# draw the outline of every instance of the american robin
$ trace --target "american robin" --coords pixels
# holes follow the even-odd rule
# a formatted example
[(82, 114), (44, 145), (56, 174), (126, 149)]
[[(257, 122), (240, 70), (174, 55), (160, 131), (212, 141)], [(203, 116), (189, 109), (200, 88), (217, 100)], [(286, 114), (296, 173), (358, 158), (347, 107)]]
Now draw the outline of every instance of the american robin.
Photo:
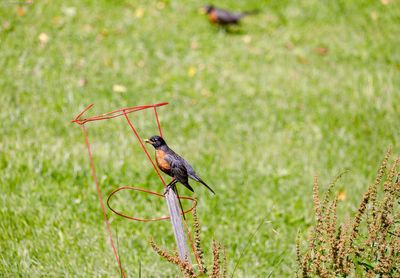
[(217, 24), (222, 26), (235, 25), (239, 24), (241, 19), (245, 16), (246, 16), (258, 13), (258, 11), (240, 12), (232, 12), (218, 8), (212, 5), (208, 5), (204, 7), (204, 9), (208, 16), (210, 22)]
[(171, 149), (170, 149), (163, 138), (155, 135), (144, 141), (150, 144), (155, 148), (156, 152), (156, 162), (160, 170), (173, 178), (173, 180), (169, 183), (167, 187), (167, 191), (171, 188), (178, 182), (182, 184), (191, 191), (194, 192), (193, 188), (189, 185), (188, 177), (202, 184), (206, 187), (214, 194), (216, 194), (196, 173), (191, 165), (185, 160)]

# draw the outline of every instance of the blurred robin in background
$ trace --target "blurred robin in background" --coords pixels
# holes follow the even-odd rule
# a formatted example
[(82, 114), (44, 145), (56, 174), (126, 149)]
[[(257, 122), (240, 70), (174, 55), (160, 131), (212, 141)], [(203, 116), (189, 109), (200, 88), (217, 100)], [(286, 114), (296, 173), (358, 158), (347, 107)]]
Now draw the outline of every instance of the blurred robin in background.
[(178, 198), (183, 217), (185, 219), (184, 209), (183, 208), (180, 200), (178, 191), (176, 187), (176, 183), (179, 182), (191, 191), (194, 192), (193, 188), (189, 185), (188, 177), (202, 184), (206, 187), (214, 194), (216, 194), (196, 173), (191, 165), (171, 149), (168, 146), (162, 137), (158, 136), (153, 136), (145, 140), (145, 142), (151, 144), (155, 148), (156, 152), (156, 162), (159, 169), (165, 173), (173, 178), (173, 179), (167, 186), (166, 190), (164, 194), (167, 194), (172, 187)]
[(204, 7), (204, 9), (208, 16), (209, 21), (212, 23), (217, 24), (223, 26), (235, 25), (239, 24), (241, 19), (246, 16), (251, 15), (258, 13), (256, 10), (247, 12), (232, 12), (218, 8), (212, 5), (208, 5)]

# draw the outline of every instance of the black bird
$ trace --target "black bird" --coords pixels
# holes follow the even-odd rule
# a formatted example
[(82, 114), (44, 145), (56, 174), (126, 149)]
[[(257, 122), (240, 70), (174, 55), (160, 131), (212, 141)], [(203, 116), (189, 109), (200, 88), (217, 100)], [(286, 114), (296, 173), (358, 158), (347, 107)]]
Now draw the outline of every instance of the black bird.
[(210, 22), (220, 25), (225, 26), (231, 25), (235, 25), (239, 24), (241, 19), (246, 16), (258, 13), (258, 11), (240, 12), (233, 12), (218, 8), (212, 5), (208, 5), (204, 7), (204, 9), (208, 16)]
[(196, 173), (191, 165), (185, 160), (171, 149), (168, 146), (162, 137), (155, 135), (144, 141), (150, 144), (155, 148), (156, 152), (156, 161), (158, 168), (174, 179), (168, 184), (167, 189), (168, 190), (174, 186), (178, 181), (191, 191), (194, 192), (193, 188), (190, 186), (188, 178), (190, 178), (202, 184), (210, 190), (214, 195), (215, 193)]

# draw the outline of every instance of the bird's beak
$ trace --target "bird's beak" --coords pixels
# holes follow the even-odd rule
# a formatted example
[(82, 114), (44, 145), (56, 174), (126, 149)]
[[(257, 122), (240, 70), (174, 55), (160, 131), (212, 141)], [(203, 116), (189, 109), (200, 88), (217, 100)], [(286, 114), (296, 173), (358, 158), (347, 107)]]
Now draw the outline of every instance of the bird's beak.
[(148, 143), (151, 144), (150, 140), (148, 139), (143, 140), (146, 142), (144, 143)]

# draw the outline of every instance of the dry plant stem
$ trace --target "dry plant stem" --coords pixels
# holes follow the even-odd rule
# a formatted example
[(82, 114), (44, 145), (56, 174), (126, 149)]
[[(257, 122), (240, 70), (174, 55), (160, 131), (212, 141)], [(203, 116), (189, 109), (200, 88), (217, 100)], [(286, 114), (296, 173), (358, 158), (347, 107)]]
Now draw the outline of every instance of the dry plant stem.
[(384, 184), (384, 198), (381, 204), (380, 217), (380, 224), (378, 228), (379, 234), (381, 235), (379, 239), (377, 245), (379, 250), (377, 255), (379, 258), (377, 269), (380, 273), (388, 273), (392, 267), (393, 261), (393, 255), (395, 254), (390, 251), (390, 239), (386, 236), (390, 231), (394, 222), (392, 217), (394, 205), (395, 197), (395, 191), (396, 184), (392, 182), (396, 173), (396, 168), (399, 162), (399, 159), (395, 159), (397, 160), (393, 163), (386, 180)]
[[(326, 214), (326, 232), (325, 232), (328, 242), (328, 246), (326, 246), (327, 252), (327, 258), (334, 258), (334, 251), (336, 244), (336, 237), (335, 233), (336, 229), (336, 214), (337, 198), (335, 198), (331, 205), (330, 205)], [(331, 270), (334, 270), (334, 261), (336, 260), (330, 260), (330, 266)]]
[(324, 196), (321, 209), (322, 213), (324, 213), (328, 210), (326, 209), (329, 203), (329, 197), (334, 187), (338, 181), (348, 170), (345, 170), (337, 175), (334, 180), (330, 183), (328, 188), (324, 195)]
[(219, 278), (220, 276), (220, 256), (221, 246), (219, 242), (215, 242), (214, 239), (212, 243), (213, 259), (213, 265), (212, 278)]
[[(150, 244), (154, 251), (160, 256), (164, 258), (169, 262), (174, 264), (179, 267), (184, 277), (190, 278), (194, 278), (199, 276), (203, 277), (203, 276), (207, 270), (204, 263), (204, 257), (200, 242), (200, 225), (198, 219), (196, 210), (194, 208), (193, 213), (193, 217), (194, 221), (193, 225), (195, 232), (195, 246), (194, 251), (199, 258), (201, 258), (199, 265), (198, 274), (195, 271), (193, 267), (189, 262), (187, 257), (181, 258), (179, 253), (176, 251), (172, 254), (164, 250), (155, 243), (153, 239), (150, 240)], [(212, 244), (213, 262), (213, 269), (211, 275), (208, 277), (219, 278), (221, 275), (221, 250), (223, 249), (223, 261), (222, 277), (227, 277), (227, 262), (225, 249), (224, 249), (222, 248), (220, 243), (213, 240)]]
[(349, 269), (349, 263), (347, 255), (349, 251), (349, 245), (350, 231), (351, 227), (349, 218), (347, 219), (344, 224), (342, 230), (341, 236), (339, 244), (339, 265), (340, 273), (345, 276), (348, 275)]
[(362, 217), (366, 209), (371, 196), (375, 192), (371, 189), (373, 188), (371, 186), (370, 188), (364, 195), (363, 199), (360, 204), (354, 220), (353, 222), (351, 235), (350, 238), (350, 248), (353, 248), (354, 239), (358, 236), (359, 227), (362, 219)]
[[(391, 153), (390, 149), (386, 154), (382, 162), (376, 179), (374, 183), (369, 187), (367, 192), (364, 195), (363, 199), (360, 204), (358, 210), (354, 219), (351, 233), (349, 241), (349, 249), (347, 252), (345, 270), (349, 270), (349, 254), (353, 253), (358, 257), (364, 251), (354, 247), (354, 243), (355, 239), (359, 236), (359, 229), (362, 219), (363, 215), (365, 212), (369, 203), (373, 204), (372, 205), (372, 214), (374, 219), (373, 223), (368, 225), (368, 228), (370, 240), (366, 241), (373, 244), (379, 232), (379, 227), (381, 224), (381, 212), (379, 204), (377, 200), (377, 195), (378, 187), (381, 183), (384, 176), (386, 172), (387, 167), (387, 163)], [(375, 248), (374, 246), (371, 247)]]
[(187, 278), (196, 278), (197, 276), (194, 272), (192, 267), (188, 262), (183, 260), (179, 258), (178, 254), (171, 255), (165, 250), (161, 248), (155, 243), (153, 239), (150, 239), (150, 244), (153, 249), (159, 256), (164, 257), (167, 261), (176, 265), (177, 265)]
[(204, 274), (208, 273), (207, 272), (207, 269), (204, 262), (204, 253), (202, 248), (201, 247), (200, 233), (201, 229), (200, 228), (200, 224), (198, 220), (197, 211), (195, 207), (192, 212), (193, 214), (194, 223), (193, 225), (194, 229), (195, 245), (195, 251), (199, 259), (199, 271)]
[(388, 175), (387, 180), (384, 184), (385, 198), (383, 202), (384, 209), (382, 210), (384, 218), (383, 220), (383, 224), (388, 224), (384, 221), (388, 220), (387, 217), (388, 215), (392, 214), (394, 205), (396, 205), (394, 203), (396, 196), (396, 183), (392, 182), (396, 174), (396, 169), (399, 163), (399, 158), (394, 161), (394, 162), (390, 170)]
[(391, 149), (389, 149), (386, 153), (385, 157), (384, 158), (378, 171), (377, 177), (376, 178), (373, 184), (370, 189), (371, 192), (370, 201), (372, 205), (371, 211), (372, 209), (371, 218), (373, 222), (373, 225), (368, 225), (369, 232), (368, 233), (370, 238), (369, 240), (369, 244), (371, 245), (374, 241), (376, 236), (377, 235), (373, 232), (377, 230), (372, 227), (379, 225), (377, 223), (378, 217), (376, 217), (377, 211), (376, 212), (377, 204), (377, 191), (378, 187), (380, 184), (386, 171), (387, 167), (388, 160), (391, 154)]
[(225, 278), (227, 277), (227, 259), (226, 248), (224, 247), (222, 248), (223, 256), (223, 273), (222, 277)]
[(322, 214), (320, 206), (319, 193), (319, 189), (318, 180), (317, 176), (314, 177), (313, 190), (313, 200), (315, 212), (315, 214), (317, 222), (317, 227), (321, 226), (322, 224)]
[(314, 250), (315, 240), (315, 228), (313, 228), (311, 232), (310, 232), (308, 249), (307, 249), (306, 253), (302, 262), (302, 273), (303, 277), (308, 277), (309, 267), (309, 261), (311, 256), (311, 252)]
[[(317, 223), (315, 230), (316, 245), (313, 247), (317, 246), (320, 247), (326, 245), (326, 240), (323, 220), (324, 218), (323, 211), (321, 210), (321, 206), (319, 196), (319, 187), (318, 180), (317, 176), (314, 177), (313, 192), (313, 199), (315, 210), (315, 215)], [(327, 274), (323, 266), (326, 260), (326, 256), (323, 253), (323, 248), (314, 248), (314, 252), (313, 263), (316, 269), (317, 275), (321, 277), (327, 277)]]
[(333, 268), (335, 272), (335, 276), (338, 276), (340, 272), (339, 255), (338, 257), (340, 250), (340, 241), (341, 231), (341, 227), (340, 225), (334, 241), (334, 245), (332, 247)]
[(298, 264), (298, 268), (301, 269), (302, 267), (302, 263), (300, 247), (300, 233), (298, 233), (296, 240), (296, 259)]

